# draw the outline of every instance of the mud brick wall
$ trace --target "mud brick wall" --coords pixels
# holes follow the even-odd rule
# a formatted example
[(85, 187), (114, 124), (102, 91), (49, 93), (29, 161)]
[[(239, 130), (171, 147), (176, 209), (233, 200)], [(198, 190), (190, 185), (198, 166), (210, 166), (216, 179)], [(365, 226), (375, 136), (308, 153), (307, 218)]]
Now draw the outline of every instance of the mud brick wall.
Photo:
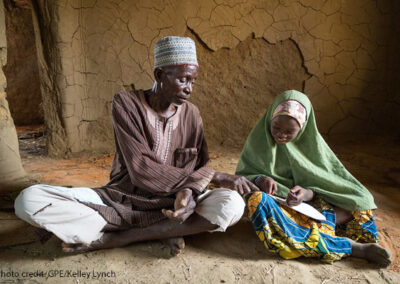
[(315, 109), (319, 128), (324, 135), (345, 135), (355, 137), (362, 135), (393, 135), (400, 117), (399, 39), (400, 25), (395, 18), (400, 12), (400, 2), (393, 0), (354, 0), (348, 1), (326, 0), (229, 0), (146, 1), (110, 0), (67, 0), (49, 1), (35, 0), (36, 28), (45, 112), (45, 118), (49, 134), (49, 150), (54, 156), (83, 151), (108, 152), (114, 149), (110, 114), (110, 103), (114, 93), (133, 83), (138, 88), (150, 88), (153, 82), (152, 69), (154, 43), (164, 35), (184, 35), (192, 37), (197, 44), (200, 67), (200, 77), (196, 83), (192, 101), (199, 106), (203, 116), (207, 137), (210, 142), (230, 146), (241, 146), (251, 128), (276, 95), (283, 90), (293, 88), (303, 91), (310, 96)]

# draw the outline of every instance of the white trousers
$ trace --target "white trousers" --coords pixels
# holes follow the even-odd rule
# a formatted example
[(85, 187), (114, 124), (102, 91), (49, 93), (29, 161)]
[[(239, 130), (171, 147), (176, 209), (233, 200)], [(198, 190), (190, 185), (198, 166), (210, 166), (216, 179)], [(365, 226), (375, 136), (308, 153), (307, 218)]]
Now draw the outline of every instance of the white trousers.
[[(36, 227), (42, 228), (53, 233), (65, 243), (80, 243), (89, 244), (93, 241), (99, 239), (103, 234), (102, 229), (107, 223), (103, 217), (95, 210), (79, 202), (79, 201), (107, 206), (102, 201), (100, 197), (94, 190), (84, 187), (80, 187), (70, 188), (38, 184), (24, 189), (18, 196), (15, 201), (15, 212), (18, 217)], [(222, 188), (211, 190), (207, 190), (202, 194), (198, 196), (197, 201), (196, 213), (219, 227), (215, 231), (224, 231), (230, 226), (238, 222), (243, 215), (245, 204), (241, 196), (235, 191)]]

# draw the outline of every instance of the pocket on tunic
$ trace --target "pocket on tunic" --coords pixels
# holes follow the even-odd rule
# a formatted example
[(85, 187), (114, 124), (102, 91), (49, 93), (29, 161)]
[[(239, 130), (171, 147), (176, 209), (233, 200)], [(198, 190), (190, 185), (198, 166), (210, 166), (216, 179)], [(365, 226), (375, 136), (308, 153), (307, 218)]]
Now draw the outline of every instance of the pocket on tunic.
[(196, 162), (198, 153), (198, 149), (196, 148), (177, 148), (174, 153), (174, 166), (180, 168), (189, 168), (194, 169)]

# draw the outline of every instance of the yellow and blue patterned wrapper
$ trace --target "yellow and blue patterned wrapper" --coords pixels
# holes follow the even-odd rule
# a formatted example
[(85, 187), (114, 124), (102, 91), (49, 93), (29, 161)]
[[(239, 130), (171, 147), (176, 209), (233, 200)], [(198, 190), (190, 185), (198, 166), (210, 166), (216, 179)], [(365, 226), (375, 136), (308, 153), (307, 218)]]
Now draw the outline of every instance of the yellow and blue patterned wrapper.
[(324, 262), (331, 263), (351, 254), (351, 244), (347, 238), (360, 242), (378, 242), (377, 230), (373, 219), (371, 210), (357, 211), (352, 212), (354, 218), (349, 222), (345, 224), (336, 226), (336, 219), (335, 212), (332, 206), (324, 201), (321, 197), (317, 196), (311, 204), (326, 217), (326, 221), (318, 221), (308, 217), (283, 205), (278, 204), (273, 198), (261, 191), (253, 193), (248, 199), (247, 204), (249, 211), (249, 216), (259, 238), (264, 244), (267, 250), (270, 252), (276, 253), (286, 259), (291, 259), (303, 256), (319, 258)]

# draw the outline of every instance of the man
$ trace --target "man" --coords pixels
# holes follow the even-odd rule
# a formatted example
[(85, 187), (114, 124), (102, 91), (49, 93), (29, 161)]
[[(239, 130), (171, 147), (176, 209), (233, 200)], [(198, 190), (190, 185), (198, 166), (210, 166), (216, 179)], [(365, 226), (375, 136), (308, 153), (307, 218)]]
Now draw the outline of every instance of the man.
[[(63, 241), (63, 251), (68, 252), (78, 252), (106, 248), (121, 247), (134, 242), (157, 239), (164, 239), (166, 244), (170, 246), (174, 255), (184, 248), (183, 236), (208, 231), (225, 231), (227, 227), (233, 225), (241, 218), (245, 205), (240, 195), (258, 188), (243, 177), (214, 172), (207, 165), (209, 160), (202, 122), (198, 109), (188, 101), (198, 74), (198, 66), (194, 41), (189, 38), (179, 37), (166, 37), (156, 42), (154, 56), (154, 72), (155, 82), (153, 88), (145, 91), (121, 92), (115, 95), (112, 105), (112, 114), (116, 146), (116, 151), (110, 176), (110, 181), (106, 186), (94, 189), (84, 188), (71, 189), (44, 185), (37, 185), (26, 189), (16, 198), (15, 207), (17, 216), (35, 226), (53, 233)], [(206, 190), (210, 182), (222, 188)]]

